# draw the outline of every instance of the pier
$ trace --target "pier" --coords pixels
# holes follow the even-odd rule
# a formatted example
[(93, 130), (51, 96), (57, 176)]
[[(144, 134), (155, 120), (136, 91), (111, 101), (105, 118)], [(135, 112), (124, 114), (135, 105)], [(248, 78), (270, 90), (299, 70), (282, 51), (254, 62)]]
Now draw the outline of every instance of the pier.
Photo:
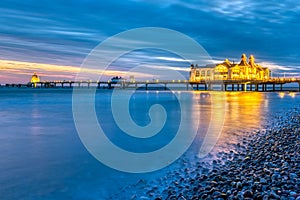
[(169, 86), (171, 89), (177, 88), (182, 90), (186, 90), (221, 91), (263, 91), (261, 92), (270, 91), (284, 91), (284, 85), (290, 83), (297, 83), (298, 85), (297, 91), (300, 91), (300, 78), (270, 78), (265, 80), (222, 80), (224, 81), (216, 80), (202, 80), (198, 81), (180, 80), (156, 80), (148, 81), (150, 80), (140, 81), (129, 81), (123, 80), (118, 82), (106, 81), (42, 81), (33, 83), (23, 84), (9, 84), (1, 85), (1, 87), (25, 87), (48, 88), (62, 88), (85, 87), (89, 88), (91, 87), (95, 87), (99, 89), (111, 89), (115, 88), (124, 89), (134, 89), (149, 90), (153, 89), (160, 90), (167, 90)]
[[(129, 81), (121, 77), (115, 76), (111, 80), (105, 81), (81, 80), (70, 80), (42, 81), (38, 75), (35, 72), (28, 84), (10, 84), (0, 85), (0, 87), (10, 87), (49, 88), (71, 88), (75, 87), (79, 88), (81, 87), (103, 89), (111, 89), (115, 88), (122, 89), (149, 90), (191, 90), (214, 91), (259, 91), (263, 92), (270, 91), (300, 91), (300, 76), (292, 77), (280, 77), (272, 77), (271, 70), (256, 63), (253, 55), (250, 55), (249, 60), (245, 54), (242, 54), (240, 63), (231, 62), (227, 59), (220, 63), (213, 65), (200, 66), (191, 64), (190, 69), (189, 78), (185, 80), (160, 80), (156, 79), (148, 80), (136, 80), (131, 76)], [(292, 88), (284, 87), (284, 84), (294, 83)]]

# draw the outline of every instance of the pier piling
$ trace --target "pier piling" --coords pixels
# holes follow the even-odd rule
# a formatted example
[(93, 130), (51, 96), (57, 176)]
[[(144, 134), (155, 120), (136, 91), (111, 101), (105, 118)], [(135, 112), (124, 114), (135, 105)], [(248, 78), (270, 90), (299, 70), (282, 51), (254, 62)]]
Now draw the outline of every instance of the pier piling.
[(243, 84), (243, 87), (244, 91), (247, 91), (247, 84), (245, 84), (247, 83)]

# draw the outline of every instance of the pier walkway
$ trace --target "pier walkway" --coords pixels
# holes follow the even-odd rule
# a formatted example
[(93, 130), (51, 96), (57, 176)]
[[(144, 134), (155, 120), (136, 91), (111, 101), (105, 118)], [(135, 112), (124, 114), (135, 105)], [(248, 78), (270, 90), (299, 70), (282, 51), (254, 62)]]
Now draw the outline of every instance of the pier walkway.
[(300, 78), (271, 78), (266, 80), (202, 80), (198, 82), (194, 82), (187, 80), (174, 80), (162, 81), (164, 80), (128, 81), (124, 80), (120, 81), (60, 81), (42, 81), (34, 83), (22, 84), (9, 84), (1, 85), (1, 87), (28, 87), (51, 88), (56, 88), (89, 87), (96, 87), (99, 89), (107, 89), (118, 88), (129, 89), (127, 88), (150, 90), (154, 88), (167, 91), (168, 87), (181, 89), (192, 90), (208, 90), (231, 91), (280, 91), (284, 90), (283, 86), (288, 83), (294, 83), (298, 84), (297, 90), (300, 91)]

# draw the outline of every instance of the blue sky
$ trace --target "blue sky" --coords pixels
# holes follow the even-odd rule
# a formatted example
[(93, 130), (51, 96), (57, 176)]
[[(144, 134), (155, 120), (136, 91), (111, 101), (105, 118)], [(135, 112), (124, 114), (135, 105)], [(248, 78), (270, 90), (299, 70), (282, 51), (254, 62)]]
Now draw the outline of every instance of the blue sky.
[[(150, 1), (142, 0), (120, 1), (112, 0), (108, 1), (90, 0), (54, 0), (50, 1), (20, 0), (0, 0), (0, 58), (2, 62), (0, 78), (4, 80), (10, 79), (24, 81), (34, 71), (39, 71), (38, 67), (32, 68), (32, 63), (39, 64), (52, 64), (48, 71), (46, 65), (39, 70), (44, 77), (51, 79), (60, 73), (61, 78), (72, 78), (76, 70), (59, 71), (62, 66), (79, 67), (82, 62), (89, 52), (102, 41), (109, 37), (132, 28), (149, 27), (161, 27), (176, 30), (193, 38), (203, 46), (214, 60), (222, 60), (226, 58), (237, 61), (242, 53), (255, 54), (257, 62), (264, 64), (269, 67), (275, 72), (281, 72), (292, 73), (300, 71), (300, 2), (296, 0), (279, 1), (275, 0), (265, 1), (238, 0), (234, 1), (212, 0), (208, 1), (182, 0), (156, 0)], [(151, 62), (158, 65), (165, 65), (173, 67), (186, 68), (186, 63), (173, 59), (171, 54), (160, 52), (151, 52), (147, 58), (139, 53), (134, 53), (125, 59), (129, 62)], [(113, 70), (119, 71), (127, 70), (126, 64), (120, 62)], [(157, 59), (153, 62), (149, 59), (154, 55)], [(11, 64), (10, 68), (5, 67), (7, 62)], [(20, 69), (15, 66), (22, 66), (25, 70)], [(12, 68), (14, 60), (17, 64)], [(22, 65), (18, 62), (28, 62)]]

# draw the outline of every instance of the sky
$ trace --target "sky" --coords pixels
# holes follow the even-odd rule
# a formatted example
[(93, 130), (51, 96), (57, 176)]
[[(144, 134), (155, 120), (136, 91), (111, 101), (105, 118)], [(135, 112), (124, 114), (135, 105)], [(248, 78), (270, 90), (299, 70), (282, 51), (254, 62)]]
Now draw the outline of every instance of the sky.
[[(270, 68), (275, 76), (284, 74), (294, 76), (300, 75), (300, 2), (296, 0), (279, 1), (275, 0), (262, 1), (250, 0), (235, 0), (231, 1), (219, 0), (206, 1), (202, 0), (112, 0), (107, 1), (95, 0), (25, 0), (0, 0), (0, 83), (27, 83), (34, 71), (38, 73), (42, 80), (73, 80), (84, 60), (95, 47), (108, 38), (127, 30), (144, 27), (158, 27), (170, 29), (180, 32), (194, 39), (206, 50), (211, 57), (213, 62), (220, 62), (226, 58), (238, 62), (242, 53), (252, 54), (256, 57), (256, 61), (262, 65)], [(135, 51), (120, 58), (113, 63), (111, 67), (104, 72), (100, 70), (92, 69), (87, 73), (96, 74), (104, 73), (106, 79), (115, 75), (124, 75), (132, 66), (145, 65), (155, 70), (159, 68), (168, 68), (177, 70), (184, 74), (188, 74), (189, 62), (183, 60), (177, 55), (167, 52), (151, 50)], [(134, 74), (138, 77), (150, 78), (145, 74)]]

